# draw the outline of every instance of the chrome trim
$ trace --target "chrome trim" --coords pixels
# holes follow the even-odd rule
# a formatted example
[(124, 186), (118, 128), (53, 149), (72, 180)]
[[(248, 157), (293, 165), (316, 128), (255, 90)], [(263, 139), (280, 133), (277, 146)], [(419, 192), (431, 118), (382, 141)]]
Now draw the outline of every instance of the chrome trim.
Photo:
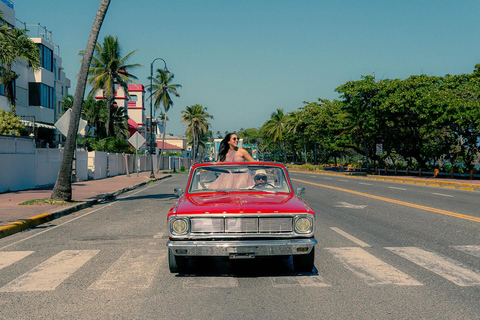
[[(277, 213), (275, 214), (222, 214), (188, 215), (172, 215), (169, 219), (169, 236), (177, 240), (198, 239), (216, 239), (223, 238), (228, 239), (237, 238), (281, 238), (304, 237), (306, 238), (313, 237), (315, 230), (315, 215), (308, 213), (296, 213), (283, 214)], [(271, 232), (260, 232), (258, 228), (256, 232), (249, 231), (243, 232), (192, 232), (192, 226), (191, 219), (198, 219), (200, 218), (205, 218), (209, 219), (214, 218), (222, 218), (224, 229), (226, 228), (225, 220), (231, 218), (253, 218), (257, 219), (266, 218), (290, 218), (292, 224), (290, 229), (285, 231)], [(173, 221), (177, 219), (186, 219), (188, 222), (189, 228), (187, 233), (181, 235), (173, 233), (171, 226)], [(295, 221), (301, 217), (307, 217), (311, 222), (312, 227), (310, 231), (305, 233), (300, 233), (295, 231)]]
[[(232, 258), (238, 258), (244, 256), (247, 258), (252, 258), (256, 256), (271, 256), (292, 255), (309, 254), (317, 242), (316, 238), (310, 238), (306, 239), (274, 240), (246, 241), (167, 241), (167, 247), (171, 249), (174, 255), (183, 256), (228, 256)], [(296, 248), (307, 248), (308, 250), (304, 252), (298, 252)], [(177, 250), (182, 251), (177, 253)]]

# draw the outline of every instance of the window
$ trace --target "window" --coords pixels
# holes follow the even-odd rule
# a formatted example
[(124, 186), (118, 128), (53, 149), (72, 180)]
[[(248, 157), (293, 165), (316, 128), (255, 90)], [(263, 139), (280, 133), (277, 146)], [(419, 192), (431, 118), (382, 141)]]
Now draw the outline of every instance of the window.
[(54, 92), (53, 88), (45, 85), (41, 83), (29, 83), (29, 105), (34, 106), (40, 106), (51, 109), (54, 109), (55, 106), (54, 101)]
[(131, 101), (138, 101), (138, 96), (136, 95), (131, 95), (130, 98)]
[[(1, 96), (5, 96), (6, 92), (5, 94), (5, 85), (1, 83), (0, 84), (0, 94)], [(13, 97), (17, 98), (16, 97), (16, 80), (13, 80), (13, 86), (12, 84), (13, 93)]]
[(48, 48), (43, 45), (39, 44), (40, 53), (40, 57), (41, 67), (53, 73), (54, 69), (53, 53), (52, 50)]

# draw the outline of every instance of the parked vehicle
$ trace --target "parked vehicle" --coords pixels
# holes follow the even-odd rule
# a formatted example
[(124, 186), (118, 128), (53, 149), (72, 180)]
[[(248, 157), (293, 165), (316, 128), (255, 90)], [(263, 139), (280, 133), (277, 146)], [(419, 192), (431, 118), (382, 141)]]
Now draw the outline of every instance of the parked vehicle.
[(314, 237), (315, 227), (315, 214), (312, 208), (300, 197), (305, 188), (298, 188), (294, 194), (287, 169), (283, 164), (263, 162), (244, 162), (240, 163), (204, 163), (195, 165), (191, 168), (185, 190), (176, 187), (175, 191), (179, 198), (168, 214), (169, 241), (167, 241), (169, 265), (171, 273), (184, 273), (188, 268), (189, 257), (208, 256), (227, 257), (231, 259), (252, 259), (257, 257), (280, 256), (293, 256), (294, 270), (299, 271), (312, 271), (314, 264), (314, 247), (317, 242)]

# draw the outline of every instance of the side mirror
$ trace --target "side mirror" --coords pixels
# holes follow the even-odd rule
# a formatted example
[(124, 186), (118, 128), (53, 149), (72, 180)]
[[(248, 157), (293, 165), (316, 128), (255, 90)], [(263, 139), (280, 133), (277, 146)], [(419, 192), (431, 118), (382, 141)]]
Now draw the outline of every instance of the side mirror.
[(300, 197), (305, 193), (305, 188), (303, 187), (299, 187), (298, 189), (297, 187), (296, 194), (299, 198)]
[(181, 188), (174, 188), (174, 192), (177, 197), (179, 197), (183, 195), (183, 189)]

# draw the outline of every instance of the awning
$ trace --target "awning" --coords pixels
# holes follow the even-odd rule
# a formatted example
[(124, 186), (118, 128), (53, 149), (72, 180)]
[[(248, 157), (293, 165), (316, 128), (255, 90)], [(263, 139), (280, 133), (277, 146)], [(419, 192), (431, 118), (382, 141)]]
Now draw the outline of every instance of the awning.
[(38, 127), (50, 129), (54, 130), (57, 129), (55, 126), (41, 123), (37, 122), (34, 122), (26, 120), (19, 120), (26, 126), (32, 127), (34, 126), (38, 128)]
[(139, 126), (133, 119), (129, 118), (127, 122), (128, 122), (128, 129), (131, 137), (135, 132), (139, 131), (137, 129)]
[[(169, 143), (167, 142), (165, 142), (164, 145), (164, 149), (167, 150), (183, 150), (183, 148)], [(162, 143), (161, 141), (157, 141), (157, 146), (160, 150), (162, 147)]]

